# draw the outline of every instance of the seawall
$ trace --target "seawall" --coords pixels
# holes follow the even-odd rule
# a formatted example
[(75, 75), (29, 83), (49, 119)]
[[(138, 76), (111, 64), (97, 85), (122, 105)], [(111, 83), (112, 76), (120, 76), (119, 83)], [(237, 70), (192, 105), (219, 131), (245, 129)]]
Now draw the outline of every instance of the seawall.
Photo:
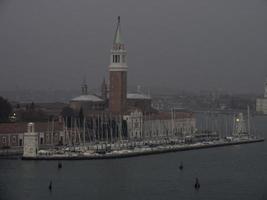
[(86, 160), (107, 159), (114, 159), (132, 157), (142, 156), (149, 155), (165, 153), (171, 152), (186, 151), (192, 150), (203, 149), (219, 147), (234, 145), (247, 144), (259, 142), (263, 142), (265, 140), (263, 139), (248, 139), (250, 140), (246, 140), (227, 142), (223, 142), (204, 144), (184, 145), (183, 146), (179, 145), (169, 145), (156, 147), (138, 151), (130, 150), (119, 153), (94, 154), (90, 155), (82, 155), (84, 154), (76, 155), (50, 155), (46, 156), (44, 155), (40, 155), (36, 157), (22, 157), (23, 160)]

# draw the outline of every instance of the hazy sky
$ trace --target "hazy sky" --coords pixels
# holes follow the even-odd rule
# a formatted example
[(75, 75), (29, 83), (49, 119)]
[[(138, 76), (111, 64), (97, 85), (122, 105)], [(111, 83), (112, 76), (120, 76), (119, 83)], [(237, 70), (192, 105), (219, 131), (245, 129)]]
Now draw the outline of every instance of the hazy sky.
[(89, 88), (98, 87), (104, 76), (108, 76), (109, 54), (114, 34), (117, 15), (121, 16), (123, 37), (128, 51), (128, 64), (129, 68), (128, 79), (129, 85), (159, 86), (188, 90), (195, 90), (216, 89), (229, 91), (256, 92), (263, 92), (263, 83), (267, 75), (267, 0), (138, 0), (6, 0), (0, 0), (0, 89), (48, 89), (52, 88), (61, 89), (78, 89), (83, 78), (86, 75)]

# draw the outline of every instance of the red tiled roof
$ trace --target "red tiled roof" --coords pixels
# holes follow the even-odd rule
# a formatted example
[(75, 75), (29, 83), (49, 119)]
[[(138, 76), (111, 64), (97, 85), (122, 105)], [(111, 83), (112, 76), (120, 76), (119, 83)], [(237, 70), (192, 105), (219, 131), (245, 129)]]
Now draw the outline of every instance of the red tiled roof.
[[(27, 132), (27, 124), (29, 123), (24, 122), (21, 122), (17, 123), (0, 123), (0, 134), (8, 134), (19, 133), (23, 133)], [(48, 127), (50, 131), (51, 130), (52, 124), (52, 122), (36, 122), (35, 125), (35, 131), (38, 132), (44, 132), (48, 130)], [(63, 126), (62, 123), (56, 122), (54, 122), (54, 131), (56, 131), (63, 130)]]

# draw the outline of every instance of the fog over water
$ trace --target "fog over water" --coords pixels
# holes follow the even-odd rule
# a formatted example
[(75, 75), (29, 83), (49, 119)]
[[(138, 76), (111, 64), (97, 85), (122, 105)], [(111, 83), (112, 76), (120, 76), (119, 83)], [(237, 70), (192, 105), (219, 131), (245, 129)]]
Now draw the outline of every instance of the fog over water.
[(138, 1), (124, 0), (29, 0), (0, 0), (0, 90), (29, 89), (78, 89), (83, 78), (85, 75), (90, 88), (96, 88), (107, 74), (109, 62), (109, 53), (112, 43), (117, 16), (121, 15), (123, 37), (128, 51), (128, 64), (129, 68), (128, 81), (129, 85), (143, 85), (149, 87), (163, 87), (187, 90), (199, 90), (212, 89), (237, 92), (257, 92), (262, 93), (264, 80), (267, 75), (267, 0), (167, 0), (163, 1), (147, 0)]

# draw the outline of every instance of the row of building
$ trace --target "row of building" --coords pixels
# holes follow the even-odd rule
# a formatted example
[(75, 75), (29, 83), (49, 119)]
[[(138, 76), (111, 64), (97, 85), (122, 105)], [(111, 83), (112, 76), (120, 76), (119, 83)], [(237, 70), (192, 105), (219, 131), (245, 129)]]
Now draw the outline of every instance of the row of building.
[[(28, 131), (27, 129), (28, 123), (24, 122), (17, 122), (15, 123), (0, 123), (0, 148), (22, 147), (23, 147), (24, 143), (24, 134)], [(35, 130), (39, 135), (39, 144), (44, 146), (49, 145), (57, 145), (62, 144), (64, 140), (63, 127), (63, 123), (56, 121), (58, 122), (36, 122), (35, 125)]]
[[(59, 121), (39, 122), (35, 122), (35, 132), (38, 133), (38, 142), (41, 147), (68, 145), (77, 145), (85, 143), (106, 142), (115, 142), (121, 140), (139, 140), (153, 138), (163, 138), (192, 135), (196, 129), (196, 123), (194, 115), (191, 112), (177, 111), (169, 113), (165, 112), (160, 114), (144, 116), (141, 112), (136, 110), (128, 115), (118, 116), (111, 116), (106, 113), (101, 115), (87, 116), (89, 117), (83, 119), (77, 118), (65, 119), (61, 117)], [(27, 123), (15, 123), (0, 123), (0, 148), (22, 147), (24, 143), (24, 135), (27, 131)]]

